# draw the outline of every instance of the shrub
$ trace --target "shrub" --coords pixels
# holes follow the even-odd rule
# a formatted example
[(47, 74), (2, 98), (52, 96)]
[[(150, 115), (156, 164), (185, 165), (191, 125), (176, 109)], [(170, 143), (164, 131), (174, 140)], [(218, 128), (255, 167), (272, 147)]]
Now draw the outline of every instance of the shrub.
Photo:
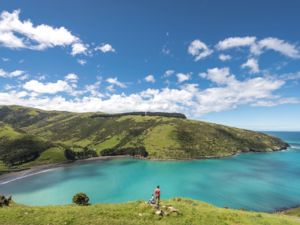
[(78, 193), (74, 195), (72, 199), (73, 203), (77, 204), (78, 205), (89, 205), (89, 197), (84, 193)]
[(11, 196), (7, 198), (3, 195), (0, 195), (0, 207), (6, 206), (10, 206), (9, 205), (12, 200), (12, 197)]
[(98, 155), (96, 151), (95, 150), (88, 147), (84, 147), (81, 151), (75, 151), (69, 148), (65, 149), (64, 154), (67, 159), (70, 160), (85, 159), (93, 157), (97, 157)]

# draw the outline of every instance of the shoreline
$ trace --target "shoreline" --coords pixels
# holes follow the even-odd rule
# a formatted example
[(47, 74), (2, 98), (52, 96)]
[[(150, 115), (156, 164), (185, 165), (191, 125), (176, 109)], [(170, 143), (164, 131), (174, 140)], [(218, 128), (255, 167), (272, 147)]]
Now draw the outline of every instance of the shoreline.
[(40, 165), (34, 166), (30, 168), (18, 171), (9, 172), (4, 174), (0, 175), (0, 186), (13, 181), (37, 174), (38, 174), (49, 171), (49, 170), (64, 167), (72, 166), (77, 164), (81, 164), (93, 161), (109, 160), (114, 159), (127, 158), (131, 158), (131, 156), (123, 155), (121, 156), (100, 156), (91, 158), (83, 159), (72, 161), (67, 161), (59, 163), (48, 164), (44, 165)]
[[(10, 172), (0, 175), (0, 186), (21, 179), (38, 174), (50, 171), (50, 170), (65, 167), (73, 166), (95, 161), (100, 161), (120, 159), (127, 159), (125, 158), (132, 159), (142, 160), (159, 161), (192, 161), (197, 160), (214, 159), (227, 158), (236, 156), (245, 153), (269, 153), (281, 151), (286, 151), (292, 148), (288, 147), (290, 148), (284, 149), (276, 150), (269, 152), (239, 152), (226, 156), (209, 156), (200, 158), (182, 159), (162, 159), (148, 158), (138, 157), (127, 155), (105, 156), (100, 156), (91, 158), (83, 159), (72, 161), (68, 161), (57, 163), (42, 165), (34, 166), (31, 168), (18, 171)], [(300, 204), (298, 204), (290, 207), (286, 207), (278, 208), (272, 211), (266, 212), (272, 214), (280, 214), (286, 211), (300, 207)], [(98, 204), (107, 204), (107, 203), (95, 203)], [(108, 203), (113, 205), (115, 203)], [(250, 209), (245, 211), (251, 211)], [(219, 207), (222, 208), (224, 207)], [(230, 208), (233, 209), (235, 208)]]
[(245, 152), (239, 151), (235, 153), (227, 155), (221, 156), (208, 156), (196, 158), (185, 158), (181, 159), (171, 158), (166, 158), (162, 159), (158, 158), (148, 158), (136, 156), (126, 155), (104, 156), (99, 156), (85, 159), (81, 159), (72, 161), (67, 161), (59, 163), (55, 163), (43, 165), (39, 165), (28, 168), (23, 169), (16, 171), (8, 172), (4, 174), (0, 175), (0, 186), (13, 181), (37, 174), (49, 171), (49, 170), (64, 167), (72, 166), (77, 164), (81, 164), (94, 161), (109, 160), (118, 159), (122, 159), (126, 158), (142, 160), (157, 161), (192, 161), (199, 160), (218, 159), (227, 158), (249, 153), (269, 153), (289, 150), (290, 146), (286, 148), (276, 149), (271, 151), (267, 151), (263, 152), (259, 151), (253, 151)]

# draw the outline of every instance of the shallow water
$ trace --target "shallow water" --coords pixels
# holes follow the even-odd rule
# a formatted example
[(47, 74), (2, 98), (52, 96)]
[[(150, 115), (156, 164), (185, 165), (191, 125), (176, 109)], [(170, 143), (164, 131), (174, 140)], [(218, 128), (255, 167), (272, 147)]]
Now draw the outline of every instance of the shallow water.
[(123, 159), (96, 161), (62, 168), (51, 169), (45, 172), (0, 185), (0, 193), (12, 194), (15, 201), (30, 205), (70, 204), (73, 194), (84, 191), (90, 198), (92, 203), (105, 203), (126, 202), (132, 200), (147, 200), (156, 185), (161, 185), (162, 198), (168, 198), (182, 196), (196, 199), (224, 207), (241, 208), (260, 211), (273, 211), (280, 208), (289, 207), (300, 205), (300, 132), (277, 132), (272, 134), (280, 137), (289, 142), (292, 147), (286, 151), (267, 153), (249, 153), (221, 159), (217, 159), (186, 161), (152, 161), (129, 159)]

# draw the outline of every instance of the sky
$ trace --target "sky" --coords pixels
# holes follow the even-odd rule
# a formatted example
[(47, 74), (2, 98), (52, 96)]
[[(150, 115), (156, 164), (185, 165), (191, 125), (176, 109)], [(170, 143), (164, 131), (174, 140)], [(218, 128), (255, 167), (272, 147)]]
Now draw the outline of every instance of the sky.
[(8, 1), (0, 0), (0, 105), (19, 105), (49, 110), (61, 110), (79, 112), (105, 112), (112, 113), (136, 111), (182, 112), (192, 119), (208, 121), (247, 129), (296, 131), (300, 131), (300, 16), (299, 12), (300, 1), (294, 0), (279, 1), (245, 0), (201, 0), (163, 0), (130, 0), (42, 1), (36, 0), (18, 1), (12, 0)]

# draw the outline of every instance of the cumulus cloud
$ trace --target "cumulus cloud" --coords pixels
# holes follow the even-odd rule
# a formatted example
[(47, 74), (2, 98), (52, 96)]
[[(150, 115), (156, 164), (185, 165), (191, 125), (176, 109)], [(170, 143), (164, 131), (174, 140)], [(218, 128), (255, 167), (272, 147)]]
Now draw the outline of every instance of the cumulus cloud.
[[(182, 112), (188, 115), (199, 116), (207, 113), (228, 110), (246, 104), (255, 106), (262, 105), (294, 103), (298, 101), (297, 99), (284, 99), (272, 93), (284, 85), (284, 81), (263, 77), (258, 77), (241, 81), (237, 80), (232, 74), (228, 75), (227, 70), (219, 69), (219, 73), (223, 73), (225, 77), (232, 77), (235, 81), (218, 87), (214, 87), (200, 90), (197, 84), (189, 84), (183, 85), (179, 88), (147, 89), (143, 91), (127, 95), (125, 94), (115, 94), (107, 96), (101, 95), (96, 91), (96, 95), (72, 98), (66, 98), (58, 95), (52, 96), (40, 96), (31, 95), (27, 92), (20, 92), (12, 91), (0, 92), (0, 104), (15, 104), (45, 109), (74, 111), (78, 112), (97, 111), (113, 112), (140, 111), (153, 111)], [(57, 85), (64, 81), (59, 81), (55, 83), (39, 84), (34, 80), (27, 84), (28, 91), (45, 92), (49, 92), (54, 93), (54, 89), (58, 92), (66, 89), (66, 85)], [(63, 86), (63, 88), (58, 88), (58, 86)], [(95, 90), (95, 88), (90, 89)]]
[(182, 73), (178, 73), (176, 74), (177, 78), (177, 82), (180, 83), (187, 81), (190, 79), (191, 75), (190, 73), (185, 73), (187, 74)]
[(23, 85), (23, 88), (27, 90), (28, 91), (32, 91), (36, 93), (43, 94), (55, 94), (59, 92), (62, 92), (69, 91), (71, 88), (67, 82), (62, 80), (59, 80), (53, 83), (50, 82), (45, 84), (36, 80), (30, 80)]
[(195, 57), (194, 61), (198, 61), (207, 57), (213, 53), (213, 50), (209, 49), (207, 45), (203, 42), (199, 40), (195, 40), (191, 42), (188, 48), (188, 53), (193, 56)]
[(299, 50), (296, 45), (292, 44), (289, 43), (283, 40), (271, 37), (260, 40), (258, 43), (258, 47), (259, 45), (260, 49), (267, 49), (271, 50), (276, 51), (288, 57), (293, 58), (300, 58), (300, 54)]
[(119, 79), (117, 77), (111, 78), (113, 77), (106, 79), (106, 83), (107, 82), (113, 85), (117, 86), (121, 88), (125, 88), (127, 86), (125, 84), (117, 80)]
[(75, 43), (72, 45), (72, 49), (71, 54), (73, 56), (80, 54), (86, 54), (87, 48), (84, 44), (80, 43)]
[(148, 82), (155, 83), (155, 79), (153, 75), (149, 74), (151, 75), (148, 75), (144, 78), (146, 82)]
[(71, 81), (69, 82), (76, 83), (78, 80), (78, 75), (77, 75), (73, 73), (70, 73), (66, 75), (65, 78), (66, 81)]
[(253, 37), (248, 36), (244, 37), (233, 37), (227, 38), (219, 42), (216, 46), (217, 49), (220, 50), (224, 50), (232, 48), (248, 46), (250, 46), (255, 43), (256, 37)]
[(164, 74), (163, 73), (163, 77), (168, 77), (172, 76), (175, 72), (174, 70), (166, 70)]
[(223, 61), (227, 61), (231, 60), (232, 57), (229, 55), (224, 54), (220, 54), (219, 57), (220, 60)]
[(25, 71), (21, 70), (17, 70), (10, 72), (8, 72), (0, 68), (0, 77), (4, 77), (8, 78), (19, 77), (25, 74)]
[(258, 41), (256, 37), (250, 36), (247, 36), (243, 37), (233, 37), (227, 38), (221, 41), (215, 46), (217, 50), (221, 50), (220, 51), (229, 49), (233, 48), (244, 47), (249, 47), (250, 49), (250, 53), (254, 55), (258, 55), (262, 54), (265, 50), (272, 50), (281, 53), (281, 54), (294, 59), (300, 58), (300, 52), (297, 46), (286, 41), (277, 38), (271, 37), (266, 38), (259, 40)]
[(82, 59), (78, 59), (77, 61), (80, 65), (84, 65), (88, 62), (86, 60)]
[(44, 24), (42, 24), (35, 26), (33, 24), (30, 20), (26, 20), (22, 21), (19, 17), (20, 13), (20, 10), (15, 10), (11, 13), (7, 11), (3, 11), (0, 16), (0, 44), (5, 47), (9, 48), (18, 49), (25, 48), (35, 50), (42, 50), (58, 46), (72, 46), (72, 55), (81, 54), (86, 52), (86, 48), (79, 38), (75, 36), (68, 30), (64, 27), (54, 27)]
[(115, 49), (111, 46), (113, 45), (107, 44), (101, 44), (101, 45), (95, 48), (95, 50), (98, 50), (104, 53), (111, 52), (115, 52)]
[(252, 58), (251, 58), (249, 59), (245, 62), (245, 63), (241, 65), (241, 68), (248, 68), (250, 69), (250, 73), (256, 73), (260, 72), (258, 62), (256, 59)]
[(228, 84), (232, 82), (232, 83), (236, 82), (236, 80), (234, 76), (230, 74), (229, 68), (227, 67), (223, 68), (216, 68), (208, 69), (206, 73), (200, 73), (199, 75), (203, 78), (205, 78), (215, 83), (220, 85), (224, 84)]

